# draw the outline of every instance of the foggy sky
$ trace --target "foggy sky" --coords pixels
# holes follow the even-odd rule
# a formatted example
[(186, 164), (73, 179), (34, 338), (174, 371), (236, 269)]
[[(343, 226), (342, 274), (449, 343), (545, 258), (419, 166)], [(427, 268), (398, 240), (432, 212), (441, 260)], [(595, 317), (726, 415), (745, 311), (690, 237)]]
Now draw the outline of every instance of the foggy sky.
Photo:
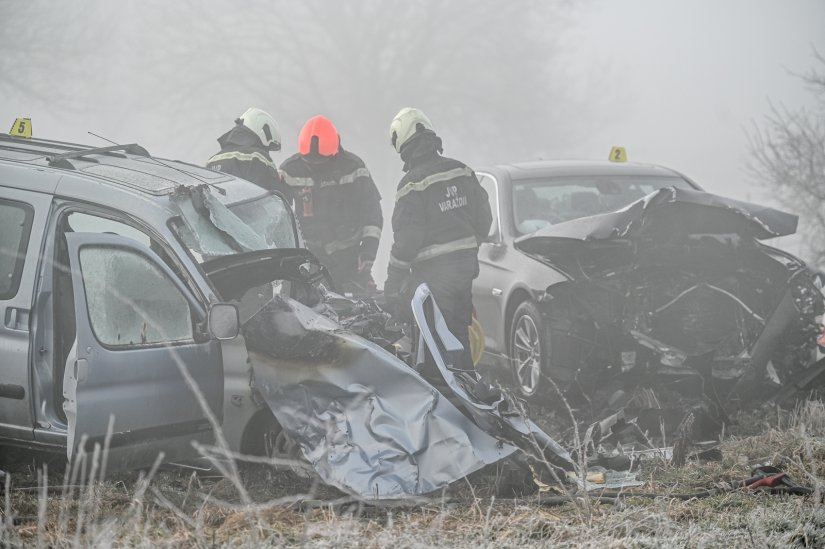
[(613, 103), (618, 116), (610, 126), (587, 140), (572, 145), (570, 155), (588, 157), (607, 142), (625, 145), (631, 160), (659, 163), (686, 173), (712, 192), (746, 199), (763, 200), (758, 190), (753, 189), (743, 170), (746, 159), (746, 129), (767, 111), (769, 99), (793, 109), (813, 105), (801, 82), (789, 72), (803, 73), (813, 64), (812, 47), (825, 52), (825, 0), (781, 1), (754, 0), (698, 1), (693, 2), (624, 0), (617, 2), (601, 2), (580, 16), (579, 27), (566, 42), (583, 65), (595, 62), (611, 74), (609, 92), (622, 101)]
[[(462, 52), (471, 61), (473, 49), (495, 38), (493, 52), (519, 46), (527, 34), (537, 37), (526, 51), (504, 52), (499, 65), (470, 64), (471, 74), (431, 74), (386, 88), (386, 75), (362, 69), (348, 85), (311, 87), (312, 71), (324, 71), (325, 60), (305, 51), (311, 72), (289, 75), (290, 85), (307, 88), (306, 96), (288, 101), (279, 82), (278, 56), (256, 48), (257, 43), (237, 28), (221, 33), (221, 13), (238, 3), (194, 3), (192, 13), (183, 12), (180, 3), (110, 2), (84, 0), (71, 18), (60, 20), (62, 42), (44, 44), (44, 52), (26, 53), (26, 68), (15, 67), (13, 45), (18, 34), (6, 14), (19, 13), (21, 1), (0, 0), (0, 69), (16, 74), (0, 74), (0, 131), (7, 131), (16, 116), (30, 116), (36, 136), (102, 145), (85, 132), (93, 131), (120, 142), (139, 142), (155, 155), (201, 163), (217, 150), (216, 138), (230, 127), (233, 118), (252, 105), (269, 110), (281, 123), (284, 151), (274, 156), (278, 164), (293, 152), (302, 120), (316, 113), (330, 114), (339, 126), (345, 145), (365, 159), (381, 189), (385, 214), (389, 215), (401, 164), (386, 140), (392, 114), (404, 105), (424, 107), (445, 140), (445, 152), (477, 167), (490, 162), (529, 160), (535, 158), (605, 158), (612, 144), (626, 146), (630, 160), (657, 163), (682, 171), (712, 192), (760, 202), (770, 199), (751, 185), (745, 173), (747, 128), (768, 110), (768, 99), (794, 109), (811, 104), (803, 85), (788, 71), (803, 72), (813, 64), (812, 47), (825, 52), (825, 0), (643, 1), (564, 3), (533, 18), (504, 17), (523, 28), (498, 28), (486, 23), (456, 43), (431, 51), (421, 48), (426, 57), (409, 72), (440, 66)], [(367, 39), (379, 45), (383, 36), (395, 48), (399, 21), (371, 25), (369, 21), (350, 36), (354, 48)], [(272, 83), (270, 91), (232, 85), (235, 56), (255, 57), (243, 70), (259, 72)], [(438, 21), (439, 2), (410, 3), (428, 14), (429, 33), (456, 32), (462, 21)], [(26, 3), (29, 25), (53, 11), (54, 3)], [(385, 227), (375, 279), (383, 281), (390, 233)], [(290, 21), (275, 12), (268, 21), (249, 20), (246, 25), (290, 25)], [(547, 61), (547, 84), (536, 85), (536, 59)], [(449, 89), (462, 90), (454, 95), (472, 107), (468, 113), (449, 103)], [(382, 70), (380, 52), (357, 65)], [(529, 109), (518, 110), (519, 104), (547, 107), (531, 119)], [(147, 59), (173, 65), (161, 74)], [(210, 65), (205, 58), (220, 51), (227, 54)], [(535, 11), (541, 3), (512, 1)], [(94, 48), (75, 55), (76, 43)], [(58, 100), (67, 93), (73, 98), (68, 105)], [(19, 71), (21, 86), (13, 83)], [(169, 90), (188, 90), (179, 96)]]

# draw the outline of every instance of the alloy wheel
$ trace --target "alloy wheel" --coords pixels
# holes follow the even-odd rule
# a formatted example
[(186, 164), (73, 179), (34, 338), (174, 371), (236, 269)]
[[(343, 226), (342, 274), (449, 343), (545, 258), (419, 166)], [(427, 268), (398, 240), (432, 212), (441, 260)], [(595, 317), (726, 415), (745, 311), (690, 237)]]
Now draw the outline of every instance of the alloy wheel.
[(514, 361), (514, 371), (517, 384), (522, 393), (528, 396), (534, 394), (537, 388), (541, 371), (541, 348), (539, 331), (533, 319), (528, 315), (522, 315), (516, 321), (512, 344), (512, 357)]

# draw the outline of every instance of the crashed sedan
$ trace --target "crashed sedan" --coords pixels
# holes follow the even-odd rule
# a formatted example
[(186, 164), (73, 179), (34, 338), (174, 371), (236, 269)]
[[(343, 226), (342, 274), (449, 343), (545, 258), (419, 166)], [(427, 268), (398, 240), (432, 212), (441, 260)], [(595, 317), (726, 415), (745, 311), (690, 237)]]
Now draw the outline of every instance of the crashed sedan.
[[(505, 332), (516, 385), (527, 396), (548, 396), (556, 394), (548, 379), (570, 395), (578, 395), (596, 407), (620, 408), (638, 387), (658, 387), (708, 399), (718, 420), (741, 400), (761, 401), (812, 381), (823, 366), (815, 364), (816, 338), (821, 331), (822, 297), (816, 278), (801, 260), (762, 241), (795, 233), (797, 217), (773, 209), (705, 193), (677, 174), (653, 167), (603, 165), (594, 169), (578, 165), (579, 174), (514, 180), (511, 217), (500, 216), (500, 223), (514, 219), (515, 230), (526, 233), (511, 240), (512, 251), (491, 247), (487, 255), (512, 253), (535, 263), (528, 280), (534, 287), (522, 291), (522, 300), (505, 305), (507, 330), (484, 327), (495, 336)], [(476, 291), (481, 293), (494, 277), (483, 270)], [(476, 302), (482, 322), (496, 324)], [(533, 200), (518, 202), (518, 193), (530, 192)], [(478, 300), (489, 304), (490, 294)], [(586, 204), (589, 209), (567, 207)]]
[(429, 493), (503, 458), (550, 462), (565, 471), (575, 468), (568, 454), (498, 395), (483, 404), (454, 380), (439, 389), (386, 349), (343, 328), (323, 291), (324, 268), (303, 248), (291, 209), (281, 196), (234, 177), (181, 162), (157, 159), (137, 144), (94, 147), (0, 134), (0, 314), (0, 357), (4, 366), (0, 389), (0, 444), (65, 452), (70, 461), (83, 465), (106, 453), (101, 465), (110, 471), (205, 456), (220, 459), (254, 454), (273, 455), (285, 438), (325, 483), (364, 499), (398, 499)]

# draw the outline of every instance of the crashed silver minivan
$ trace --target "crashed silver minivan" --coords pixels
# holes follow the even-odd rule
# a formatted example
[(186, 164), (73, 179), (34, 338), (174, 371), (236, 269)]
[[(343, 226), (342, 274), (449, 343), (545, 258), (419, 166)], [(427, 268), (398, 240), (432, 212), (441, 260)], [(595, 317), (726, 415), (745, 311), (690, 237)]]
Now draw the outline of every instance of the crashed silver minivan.
[[(503, 397), (480, 403), (461, 388), (451, 399), (387, 350), (342, 328), (332, 314), (318, 314), (327, 305), (312, 294), (312, 283), (325, 273), (311, 254), (301, 247), (301, 237), (290, 208), (281, 196), (240, 179), (178, 161), (156, 159), (137, 144), (96, 148), (41, 139), (0, 136), (0, 444), (61, 451), (71, 460), (105, 446), (108, 470), (148, 466), (162, 453), (166, 461), (192, 458), (208, 446), (227, 454), (269, 454), (284, 433), (300, 448), (300, 455), (326, 483), (357, 496), (387, 499), (429, 493), (518, 451), (504, 434), (508, 429), (564, 467), (572, 465), (568, 455), (526, 419), (509, 409)], [(434, 330), (443, 324), (436, 313)]]

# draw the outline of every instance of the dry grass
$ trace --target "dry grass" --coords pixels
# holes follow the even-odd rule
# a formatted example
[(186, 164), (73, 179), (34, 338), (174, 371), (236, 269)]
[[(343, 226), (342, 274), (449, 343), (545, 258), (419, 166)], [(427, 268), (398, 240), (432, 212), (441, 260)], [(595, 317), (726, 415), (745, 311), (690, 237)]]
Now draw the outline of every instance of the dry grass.
[[(236, 480), (202, 476), (175, 469), (117, 475), (77, 488), (58, 488), (72, 479), (57, 471), (45, 475), (29, 461), (11, 463), (12, 482), (1, 506), (0, 546), (114, 546), (233, 547), (309, 545), (321, 547), (545, 547), (825, 547), (825, 514), (819, 493), (805, 497), (730, 491), (709, 498), (684, 501), (629, 497), (614, 505), (590, 503), (586, 514), (575, 503), (543, 508), (530, 498), (503, 501), (478, 495), (487, 494), (483, 487), (464, 485), (457, 492), (414, 507), (393, 509), (333, 504), (335, 493), (287, 473), (258, 472), (245, 494), (239, 492)], [(797, 482), (820, 489), (825, 475), (825, 403), (810, 401), (793, 412), (778, 414), (772, 409), (753, 416), (753, 426), (742, 418), (743, 432), (728, 436), (722, 445), (723, 461), (703, 464), (689, 462), (681, 468), (659, 461), (649, 461), (642, 467), (643, 490), (674, 494), (724, 486), (748, 476), (752, 464), (770, 462), (786, 470)], [(451, 502), (457, 493), (462, 502)]]

